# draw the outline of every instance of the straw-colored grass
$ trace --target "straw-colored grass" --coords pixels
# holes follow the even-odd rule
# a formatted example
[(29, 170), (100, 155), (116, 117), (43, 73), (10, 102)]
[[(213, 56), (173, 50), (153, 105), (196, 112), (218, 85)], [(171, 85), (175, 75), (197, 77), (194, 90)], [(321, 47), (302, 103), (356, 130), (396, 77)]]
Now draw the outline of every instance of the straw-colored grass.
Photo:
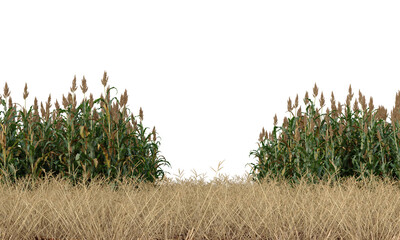
[(28, 180), (21, 181), (14, 187), (0, 187), (0, 239), (7, 239), (400, 239), (400, 196), (399, 185), (392, 182), (373, 179), (356, 182), (354, 178), (349, 178), (344, 182), (309, 184), (303, 181), (294, 188), (287, 183), (271, 179), (269, 183), (256, 184), (243, 177), (232, 180), (221, 180), (225, 177), (219, 174), (213, 183), (204, 183), (204, 179), (189, 179), (172, 182), (168, 179), (157, 187), (141, 184), (137, 190), (127, 181), (116, 191), (101, 185), (102, 181), (92, 181), (89, 186), (77, 185), (73, 187), (65, 180), (48, 178), (37, 182), (31, 190), (25, 190), (24, 185)]

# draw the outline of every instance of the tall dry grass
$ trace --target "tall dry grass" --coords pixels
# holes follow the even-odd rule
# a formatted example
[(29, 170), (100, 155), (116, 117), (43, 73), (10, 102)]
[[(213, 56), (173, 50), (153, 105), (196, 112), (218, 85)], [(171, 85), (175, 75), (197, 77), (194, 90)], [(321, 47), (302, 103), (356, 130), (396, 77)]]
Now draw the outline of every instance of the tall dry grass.
[[(400, 197), (399, 184), (386, 180), (374, 179), (358, 181), (353, 177), (341, 182), (329, 182), (314, 184), (307, 183), (305, 177), (295, 188), (287, 182), (273, 180), (258, 184), (251, 181), (249, 176), (233, 181), (220, 174), (211, 183), (205, 183), (204, 178), (173, 182), (167, 178), (157, 187), (148, 183), (140, 183), (137, 189), (133, 188), (131, 180), (119, 185), (118, 191), (107, 186), (105, 181), (93, 181), (88, 185), (80, 185), (72, 186), (67, 180), (60, 178), (52, 178), (36, 181), (29, 190), (25, 187), (28, 179), (19, 181), (13, 188), (0, 185), (0, 239), (7, 239), (234, 239), (400, 239)], [(217, 172), (221, 169), (219, 165)]]

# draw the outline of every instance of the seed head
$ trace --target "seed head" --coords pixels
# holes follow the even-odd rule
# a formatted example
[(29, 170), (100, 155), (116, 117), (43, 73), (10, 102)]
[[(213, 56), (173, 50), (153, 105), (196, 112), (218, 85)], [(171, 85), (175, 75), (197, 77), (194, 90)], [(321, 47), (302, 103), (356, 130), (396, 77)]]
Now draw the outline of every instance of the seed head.
[(274, 120), (274, 126), (278, 125), (277, 124), (277, 115), (275, 113)]
[(36, 111), (38, 110), (38, 102), (36, 97), (35, 96), (33, 109)]
[(24, 100), (28, 97), (29, 93), (27, 90), (27, 82), (25, 85), (23, 96)]
[(350, 83), (349, 88), (349, 90), (346, 102), (347, 107), (348, 106), (350, 106), (350, 103), (354, 95), (352, 92), (351, 85)]
[(395, 106), (392, 111), (391, 114), (393, 128), (400, 119), (400, 110), (398, 106)]
[(313, 96), (315, 99), (318, 94), (318, 88), (316, 84), (316, 82), (313, 89)]
[(8, 96), (10, 96), (11, 91), (10, 93), (8, 86), (6, 81), (4, 89), (4, 93), (3, 94), (6, 99)]
[(364, 97), (361, 93), (361, 91), (359, 91), (359, 102), (361, 105), (364, 112), (366, 111), (367, 106), (365, 96)]
[(73, 80), (72, 83), (72, 87), (70, 89), (73, 94), (75, 92), (77, 88), (76, 83), (76, 75), (75, 75)]
[(58, 104), (58, 100), (56, 100), (55, 107), (58, 112), (60, 108), (59, 102)]
[(89, 102), (90, 109), (92, 109), (92, 108), (94, 104), (93, 94), (91, 92)]
[(9, 108), (12, 108), (12, 99), (10, 95), (9, 102)]
[(143, 120), (143, 111), (141, 107), (140, 106), (139, 116), (141, 120), (142, 122)]
[(379, 106), (377, 111), (377, 115), (376, 115), (378, 119), (382, 119), (382, 120), (386, 121), (388, 114), (387, 116), (387, 111), (383, 106)]
[(324, 119), (326, 124), (327, 124), (328, 128), (330, 125), (330, 119), (329, 115), (330, 111), (329, 109), (330, 108), (326, 109), (326, 114)]
[(156, 130), (154, 125), (152, 133), (153, 135), (153, 140), (155, 143), (156, 139)]
[(117, 122), (119, 121), (120, 117), (118, 109), (118, 105), (115, 103), (111, 106), (110, 113), (111, 111), (111, 116), (114, 121)]
[(400, 108), (400, 92), (399, 90), (396, 94), (395, 107)]
[(300, 135), (299, 128), (296, 128), (295, 133), (295, 141), (298, 142), (299, 142), (300, 138)]
[(334, 110), (336, 109), (336, 105), (334, 95), (332, 90), (331, 97), (331, 109)]
[(127, 91), (125, 88), (125, 91), (123, 95), (121, 93), (120, 102), (120, 107), (125, 106), (127, 104), (128, 98)]
[(110, 91), (110, 86), (108, 86), (107, 89), (106, 93), (107, 92), (106, 98), (107, 97), (107, 99), (106, 99), (108, 103), (109, 101), (110, 103), (110, 94), (109, 89)]
[(263, 136), (262, 131), (259, 135), (259, 137), (258, 141), (261, 142), (263, 141)]
[(83, 93), (85, 94), (86, 93), (88, 89), (87, 84), (85, 77), (84, 75), (82, 81), (82, 82), (80, 87)]
[(45, 118), (46, 113), (43, 106), (43, 104), (41, 101), (41, 112), (42, 118)]
[(51, 102), (51, 94), (49, 94), (48, 100), (46, 104), (46, 112), (50, 113), (48, 112), (50, 112), (51, 105), (52, 107)]
[(302, 118), (302, 125), (304, 131), (307, 124), (307, 117), (305, 114)]
[(301, 110), (301, 105), (297, 112), (297, 117), (301, 117), (301, 113), (302, 115)]
[(68, 102), (70, 105), (73, 101), (72, 95), (70, 92), (68, 95)]
[(369, 106), (369, 112), (372, 112), (374, 109), (373, 99), (374, 98), (370, 97)]
[(127, 91), (125, 88), (124, 97), (124, 105), (126, 105), (128, 101), (128, 96)]
[(68, 100), (66, 99), (64, 95), (63, 94), (63, 99), (62, 103), (64, 107), (65, 110), (69, 104), (68, 105)]
[(358, 102), (357, 99), (356, 99), (353, 106), (353, 110), (355, 113), (359, 110), (358, 106)]
[(289, 98), (287, 108), (289, 112), (291, 112), (293, 108), (292, 107), (292, 103), (290, 97)]
[(342, 113), (342, 103), (341, 105), (339, 101), (338, 104), (338, 112), (340, 116)]
[(101, 81), (104, 87), (106, 86), (108, 81), (108, 77), (106, 71), (104, 71), (103, 78)]
[(308, 91), (307, 90), (305, 95), (304, 102), (306, 106), (309, 102), (308, 98), (309, 99)]
[(299, 103), (298, 102), (298, 93), (296, 96), (294, 108), (297, 108)]
[(325, 101), (323, 94), (323, 92), (321, 92), (320, 103), (320, 104), (321, 109), (324, 105)]
[(288, 127), (288, 121), (287, 117), (284, 118), (283, 127), (286, 128)]

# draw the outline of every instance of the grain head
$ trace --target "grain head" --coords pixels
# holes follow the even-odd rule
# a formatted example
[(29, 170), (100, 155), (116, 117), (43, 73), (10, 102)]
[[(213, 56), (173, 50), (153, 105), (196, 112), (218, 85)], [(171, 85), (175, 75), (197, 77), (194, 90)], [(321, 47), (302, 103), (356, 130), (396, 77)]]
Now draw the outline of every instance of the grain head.
[(353, 112), (355, 112), (355, 113), (359, 110), (358, 103), (357, 99), (356, 99), (353, 106)]
[(350, 83), (349, 88), (348, 95), (346, 101), (346, 106), (349, 106), (350, 108), (350, 103), (354, 95), (352, 92), (351, 84)]
[(101, 81), (101, 82), (105, 88), (105, 86), (106, 86), (108, 81), (108, 77), (106, 71), (104, 71), (103, 77)]
[(339, 101), (338, 104), (338, 111), (339, 115), (342, 115), (342, 103), (341, 105)]
[(296, 115), (297, 117), (301, 117), (302, 116), (301, 107), (301, 105), (298, 110)]
[(300, 132), (298, 127), (296, 127), (295, 134), (295, 141), (298, 143), (300, 140)]
[(94, 94), (90, 93), (89, 103), (90, 109), (92, 109), (94, 104), (94, 100), (93, 95)]
[(299, 103), (298, 100), (298, 93), (296, 96), (294, 108), (297, 108)]
[(290, 97), (289, 98), (287, 106), (288, 111), (291, 112), (293, 108), (292, 107), (292, 103)]
[(316, 98), (318, 94), (318, 88), (316, 84), (316, 82), (313, 89), (313, 97)]
[(84, 95), (86, 93), (88, 89), (87, 85), (87, 81), (86, 80), (84, 75), (81, 83), (81, 86), (80, 87)]
[(324, 105), (325, 103), (324, 95), (323, 97), (323, 92), (321, 92), (320, 100), (320, 104), (321, 110)]
[(6, 99), (8, 96), (10, 96), (11, 92), (9, 90), (7, 82), (6, 81), (3, 94)]
[(309, 102), (308, 98), (309, 99), (308, 91), (307, 90), (305, 96), (304, 100), (305, 106), (306, 104), (306, 107)]
[(286, 117), (284, 118), (283, 127), (287, 129), (288, 127), (288, 118)]
[(143, 121), (143, 111), (141, 107), (140, 106), (139, 114), (140, 120)]
[(70, 89), (73, 94), (77, 89), (76, 82), (76, 75), (75, 75), (73, 80), (72, 83), (72, 87)]
[(24, 100), (26, 100), (26, 98), (27, 98), (29, 94), (27, 86), (27, 83), (25, 83), (24, 91), (23, 96)]
[(362, 95), (361, 91), (359, 91), (359, 101), (362, 107), (364, 114), (365, 112), (367, 107), (366, 100), (365, 96)]

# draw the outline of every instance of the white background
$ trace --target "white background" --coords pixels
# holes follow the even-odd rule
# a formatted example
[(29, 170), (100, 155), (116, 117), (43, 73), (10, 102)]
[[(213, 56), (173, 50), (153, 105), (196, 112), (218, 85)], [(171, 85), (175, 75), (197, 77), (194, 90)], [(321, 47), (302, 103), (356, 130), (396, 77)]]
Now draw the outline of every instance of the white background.
[[(116, 87), (118, 91), (112, 90), (111, 94), (119, 98), (126, 88), (129, 96), (128, 106), (136, 116), (141, 106), (144, 111), (144, 126), (156, 129), (161, 139), (161, 153), (173, 168), (162, 167), (168, 177), (175, 177), (179, 169), (184, 171), (184, 179), (193, 176), (192, 168), (198, 173), (206, 173), (208, 181), (215, 176), (211, 168), (216, 169), (219, 162), (224, 160), (220, 173), (231, 176), (242, 175), (250, 171), (249, 163), (257, 163), (257, 159), (249, 156), (250, 151), (257, 149), (258, 136), (263, 126), (269, 133), (273, 128), (273, 117), (277, 113), (279, 126), (287, 114), (287, 101), (289, 97), (294, 101), (297, 93), (304, 112), (303, 98), (307, 90), (311, 97), (314, 82), (324, 94), (326, 103), (330, 109), (330, 95), (333, 90), (337, 102), (345, 103), (350, 83), (356, 99), (359, 89), (368, 99), (373, 96), (375, 108), (382, 104), (390, 112), (394, 106), (396, 92), (400, 90), (399, 82), (400, 72), (400, 6), (398, 1), (353, 1), (349, 0), (323, 1), (289, 1), (221, 0), (102, 1), (0, 1), (0, 94), (7, 81), (14, 103), (23, 104), (23, 88), (27, 82), (29, 94), (27, 106), (33, 105), (34, 97), (44, 104), (51, 92), (53, 108), (56, 98), (61, 106), (63, 93), (66, 97), (75, 74), (80, 87), (83, 75), (87, 79), (89, 91), (97, 99), (103, 91), (101, 79), (105, 70), (109, 76), (108, 85)], [(83, 95), (78, 86), (77, 101), (81, 102)]]

